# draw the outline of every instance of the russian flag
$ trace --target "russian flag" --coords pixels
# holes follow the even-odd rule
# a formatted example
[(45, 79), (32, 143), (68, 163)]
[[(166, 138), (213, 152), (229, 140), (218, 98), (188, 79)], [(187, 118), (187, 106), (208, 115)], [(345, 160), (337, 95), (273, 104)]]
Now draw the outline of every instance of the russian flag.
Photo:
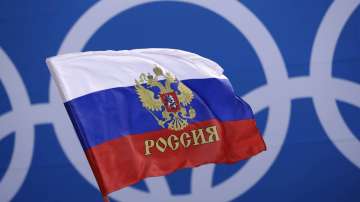
[(98, 183), (100, 189), (105, 199), (107, 194), (135, 183), (147, 177), (166, 175), (178, 169), (193, 167), (208, 163), (231, 163), (248, 158), (266, 149), (265, 144), (257, 128), (252, 111), (249, 105), (240, 98), (236, 96), (229, 81), (223, 74), (223, 70), (217, 63), (195, 54), (175, 49), (137, 49), (120, 51), (98, 51), (61, 55), (47, 59), (47, 64), (64, 100), (64, 104)]

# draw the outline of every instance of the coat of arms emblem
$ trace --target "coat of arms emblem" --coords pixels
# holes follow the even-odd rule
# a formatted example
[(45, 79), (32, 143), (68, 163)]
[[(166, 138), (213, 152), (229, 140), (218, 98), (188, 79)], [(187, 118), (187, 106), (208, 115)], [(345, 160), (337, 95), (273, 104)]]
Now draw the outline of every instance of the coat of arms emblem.
[(153, 70), (155, 75), (142, 73), (139, 78), (139, 80), (135, 80), (135, 88), (143, 107), (149, 111), (161, 127), (177, 131), (181, 130), (188, 125), (188, 120), (192, 119), (196, 116), (196, 112), (190, 105), (194, 97), (192, 91), (184, 84), (168, 72), (164, 72), (161, 68), (156, 66)]

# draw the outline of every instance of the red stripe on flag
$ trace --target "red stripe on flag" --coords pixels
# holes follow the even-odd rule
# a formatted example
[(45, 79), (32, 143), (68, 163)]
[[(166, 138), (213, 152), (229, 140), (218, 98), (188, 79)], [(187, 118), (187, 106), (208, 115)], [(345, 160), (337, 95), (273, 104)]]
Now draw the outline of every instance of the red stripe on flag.
[(167, 129), (141, 134), (124, 136), (93, 147), (85, 151), (103, 195), (107, 194), (135, 183), (146, 177), (166, 175), (180, 168), (195, 167), (207, 163), (231, 163), (248, 158), (266, 149), (265, 144), (257, 128), (254, 120), (245, 120), (221, 122), (214, 120), (189, 124), (184, 130), (176, 132)]

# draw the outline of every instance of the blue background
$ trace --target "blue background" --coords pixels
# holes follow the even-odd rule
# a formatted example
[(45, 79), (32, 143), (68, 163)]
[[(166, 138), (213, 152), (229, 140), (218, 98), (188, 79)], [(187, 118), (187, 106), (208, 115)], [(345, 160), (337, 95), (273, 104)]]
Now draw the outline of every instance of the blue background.
[[(138, 6), (121, 13), (102, 26), (87, 43), (84, 50), (128, 49), (154, 47), (164, 47), (181, 49), (197, 53), (217, 62), (225, 69), (225, 73), (232, 82), (237, 94), (241, 96), (266, 83), (264, 72), (256, 53), (245, 37), (230, 23), (213, 12), (192, 4), (169, 2), (159, 2)], [(233, 201), (339, 201), (360, 201), (360, 170), (340, 153), (327, 136), (318, 118), (311, 98), (292, 99), (291, 119), (285, 142), (279, 155), (266, 175), (248, 191)], [(15, 65), (24, 82), (32, 104), (49, 102), (48, 92), (50, 79), (48, 70), (44, 62), (46, 57), (56, 55), (67, 33), (80, 16), (96, 2), (92, 0), (75, 1), (65, 0), (60, 1), (40, 0), (36, 1), (0, 0), (0, 45)], [(283, 0), (246, 0), (241, 2), (258, 17), (269, 31), (280, 50), (286, 65), (289, 77), (308, 76), (310, 57), (316, 33), (323, 18), (332, 1), (320, 0), (287, 1)], [(29, 172), (22, 186), (12, 201), (102, 201), (99, 192), (78, 173), (66, 157), (56, 137), (51, 124), (35, 125), (36, 132), (33, 158)], [(341, 33), (335, 52), (332, 75), (336, 77), (347, 79), (360, 85), (360, 9), (356, 9)], [(191, 169), (185, 169), (166, 177), (173, 195), (190, 194), (190, 179)], [(348, 126), (360, 142), (360, 108), (338, 101), (338, 106)], [(0, 182), (10, 162), (16, 137), (13, 133), (0, 140)], [(212, 182), (214, 186), (229, 178), (247, 162), (244, 161), (233, 165), (217, 165)], [(0, 116), (13, 110), (4, 86), (0, 81)], [(259, 127), (263, 130), (267, 122), (268, 108), (256, 114)], [(142, 182), (134, 186), (147, 192), (147, 185)], [(22, 123), (14, 123), (13, 127)]]

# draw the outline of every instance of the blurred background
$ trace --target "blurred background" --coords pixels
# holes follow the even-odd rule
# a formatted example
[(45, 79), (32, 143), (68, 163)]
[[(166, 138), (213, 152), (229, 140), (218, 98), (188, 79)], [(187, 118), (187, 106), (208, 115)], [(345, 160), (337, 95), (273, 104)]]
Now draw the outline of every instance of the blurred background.
[(194, 169), (184, 169), (164, 177), (150, 178), (133, 186), (111, 194), (111, 201), (195, 201), (231, 201), (242, 202), (265, 201), (299, 201), (355, 202), (360, 200), (360, 0), (302, 0), (250, 0), (236, 1), (186, 0), (182, 1), (116, 0), (95, 1), (45, 0), (0, 0), (0, 202), (14, 201), (59, 202), (85, 201), (98, 202), (102, 200), (93, 176), (65, 112), (45, 63), (46, 57), (64, 53), (95, 50), (114, 50), (155, 47), (181, 49), (199, 54), (220, 63), (231, 81), (237, 94), (249, 102), (256, 114), (256, 118), (269, 150), (249, 160), (229, 165), (207, 165)]

